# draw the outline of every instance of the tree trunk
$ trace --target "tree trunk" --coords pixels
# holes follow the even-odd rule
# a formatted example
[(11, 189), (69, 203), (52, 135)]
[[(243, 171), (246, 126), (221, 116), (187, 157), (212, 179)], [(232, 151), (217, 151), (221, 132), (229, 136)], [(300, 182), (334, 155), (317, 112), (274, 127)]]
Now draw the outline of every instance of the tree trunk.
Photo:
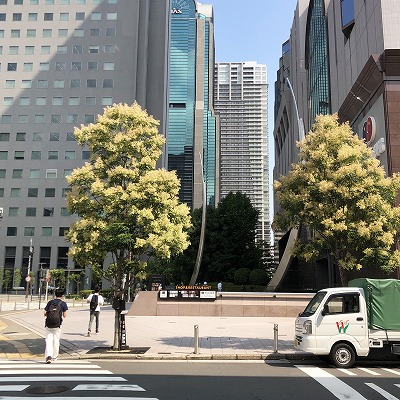
[(120, 349), (120, 314), (119, 310), (115, 310), (115, 314), (114, 333), (114, 339), (113, 350), (115, 350), (115, 351)]

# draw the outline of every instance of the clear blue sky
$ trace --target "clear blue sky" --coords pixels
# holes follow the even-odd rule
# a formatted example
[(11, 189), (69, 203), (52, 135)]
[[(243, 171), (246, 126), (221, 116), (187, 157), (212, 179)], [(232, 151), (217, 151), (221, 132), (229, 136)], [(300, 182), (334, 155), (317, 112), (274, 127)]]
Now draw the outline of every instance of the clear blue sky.
[(214, 18), (216, 62), (231, 62), (254, 61), (267, 65), (267, 72), (269, 87), (269, 127), (270, 181), (272, 176), (274, 162), (273, 157), (274, 152), (273, 145), (273, 124), (274, 84), (281, 54), (281, 46), (289, 37), (295, 11), (297, 0), (204, 0), (199, 1), (204, 4), (212, 4), (214, 8)]

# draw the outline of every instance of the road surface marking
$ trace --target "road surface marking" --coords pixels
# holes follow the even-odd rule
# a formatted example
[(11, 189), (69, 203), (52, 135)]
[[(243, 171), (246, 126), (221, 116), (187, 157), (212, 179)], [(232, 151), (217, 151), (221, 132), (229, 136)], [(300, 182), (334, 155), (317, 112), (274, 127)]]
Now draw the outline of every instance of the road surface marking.
[[(14, 370), (18, 370), (18, 368), (35, 368), (33, 369), (42, 368), (48, 368), (50, 367), (46, 364), (42, 363), (34, 364), (21, 363), (17, 364), (12, 364), (14, 365), (6, 364), (0, 364), (0, 370), (3, 369), (8, 369), (13, 368)], [(69, 368), (82, 369), (80, 368), (100, 369), (101, 367), (97, 365), (87, 365), (65, 364), (61, 364), (60, 365), (58, 361), (55, 361), (54, 364), (55, 366), (65, 368)]]
[[(48, 369), (42, 369), (38, 370), (26, 369), (5, 370), (0, 370), (0, 375), (13, 375), (17, 373), (23, 375), (31, 375), (44, 374), (48, 375), (63, 374), (75, 374), (78, 372), (75, 370), (54, 369), (50, 366), (48, 366)], [(78, 374), (85, 374), (108, 375), (113, 373), (111, 371), (105, 370), (79, 370)]]
[(383, 370), (387, 372), (388, 372), (392, 373), (396, 375), (400, 375), (400, 371), (394, 370), (387, 368), (380, 368)]
[(351, 376), (356, 376), (356, 373), (352, 372), (347, 369), (341, 368), (337, 368), (337, 370)]
[(109, 390), (116, 391), (118, 390), (123, 391), (144, 391), (146, 390), (137, 385), (127, 384), (118, 385), (108, 384), (81, 384), (76, 386), (76, 387), (72, 389), (73, 391), (78, 390), (88, 390), (93, 391), (91, 390), (111, 391)]
[[(77, 381), (87, 381), (100, 382), (111, 381), (116, 382), (122, 382), (120, 381), (126, 382), (126, 379), (118, 376), (106, 376), (108, 377), (100, 376), (57, 376), (57, 382), (66, 381), (64, 382)], [(25, 376), (22, 378), (20, 377), (0, 377), (0, 383), (3, 382), (9, 383), (10, 382), (19, 382), (23, 379), (25, 383), (26, 382), (49, 382), (48, 376), (40, 376), (38, 377), (34, 376), (28, 377), (30, 376)]]
[[(34, 396), (30, 397), (1, 397), (2, 400), (47, 400), (50, 398), (47, 396)], [(96, 400), (121, 400), (121, 397), (96, 397)], [(82, 397), (62, 397), (62, 400), (82, 400)], [(134, 400), (160, 400), (157, 398), (153, 398), (135, 397)]]
[(371, 369), (363, 368), (356, 368), (358, 369), (365, 372), (375, 376), (380, 376), (381, 374), (375, 371), (369, 370)]
[(6, 391), (21, 391), (30, 386), (28, 385), (2, 385), (4, 386), (0, 386), (0, 393)]
[(296, 365), (294, 366), (318, 382), (340, 400), (368, 400), (354, 389), (336, 377), (320, 368), (304, 365)]
[(368, 386), (377, 392), (385, 398), (385, 399), (390, 400), (399, 400), (398, 398), (392, 395), (383, 389), (382, 389), (378, 386), (372, 383), (364, 383)]

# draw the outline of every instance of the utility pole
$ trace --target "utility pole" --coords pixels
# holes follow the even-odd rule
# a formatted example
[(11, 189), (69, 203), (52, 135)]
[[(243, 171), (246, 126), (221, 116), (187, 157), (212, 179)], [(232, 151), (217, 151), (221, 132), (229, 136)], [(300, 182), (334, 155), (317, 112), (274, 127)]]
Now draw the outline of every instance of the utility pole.
[(32, 237), (30, 240), (29, 254), (28, 259), (28, 264), (27, 275), (25, 279), (26, 283), (26, 293), (25, 298), (28, 298), (29, 293), (30, 281), (31, 280), (30, 273), (31, 266), (33, 253), (34, 253), (32, 243)]

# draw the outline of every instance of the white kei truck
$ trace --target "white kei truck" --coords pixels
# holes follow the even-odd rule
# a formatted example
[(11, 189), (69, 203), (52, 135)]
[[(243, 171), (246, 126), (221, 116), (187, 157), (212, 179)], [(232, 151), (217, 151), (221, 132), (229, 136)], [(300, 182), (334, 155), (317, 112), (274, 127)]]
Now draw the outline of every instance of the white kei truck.
[(294, 344), (296, 349), (321, 356), (322, 359), (329, 359), (336, 367), (347, 368), (351, 367), (358, 357), (367, 357), (372, 349), (376, 349), (383, 354), (389, 349), (391, 353), (400, 356), (400, 280), (390, 279), (375, 279), (359, 278), (349, 282), (349, 287), (340, 287), (324, 289), (317, 292), (303, 311), (296, 319)]

